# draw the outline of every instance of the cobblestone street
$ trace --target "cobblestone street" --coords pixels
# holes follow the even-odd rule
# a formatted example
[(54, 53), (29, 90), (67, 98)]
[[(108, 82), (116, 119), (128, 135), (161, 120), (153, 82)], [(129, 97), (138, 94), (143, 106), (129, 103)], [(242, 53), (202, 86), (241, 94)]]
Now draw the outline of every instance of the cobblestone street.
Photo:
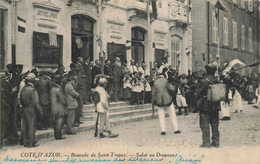
[[(196, 113), (191, 113), (187, 116), (177, 116), (179, 127), (182, 132), (181, 134), (174, 134), (172, 127), (170, 125), (169, 119), (166, 120), (167, 133), (164, 137), (160, 135), (160, 129), (158, 119), (121, 125), (112, 127), (113, 132), (121, 135), (117, 138), (112, 139), (108, 138), (101, 139), (93, 137), (94, 130), (79, 133), (79, 134), (72, 136), (66, 135), (66, 140), (57, 141), (52, 138), (39, 141), (40, 147), (28, 149), (21, 146), (4, 147), (6, 154), (12, 154), (24, 152), (52, 151), (59, 152), (69, 152), (66, 154), (77, 153), (99, 153), (97, 152), (108, 153), (112, 152), (119, 153), (127, 153), (125, 154), (136, 156), (136, 153), (143, 153), (144, 157), (146, 153), (176, 154), (186, 155), (190, 158), (191, 155), (204, 156), (201, 162), (208, 163), (260, 163), (260, 158), (259, 154), (260, 146), (260, 110), (248, 105), (244, 101), (244, 114), (233, 113), (235, 109), (231, 108), (231, 121), (220, 121), (219, 129), (220, 129), (220, 148), (200, 148), (201, 140), (201, 131), (199, 127), (199, 119), (193, 124), (198, 114)], [(171, 163), (171, 158), (167, 158), (163, 161), (166, 163)]]

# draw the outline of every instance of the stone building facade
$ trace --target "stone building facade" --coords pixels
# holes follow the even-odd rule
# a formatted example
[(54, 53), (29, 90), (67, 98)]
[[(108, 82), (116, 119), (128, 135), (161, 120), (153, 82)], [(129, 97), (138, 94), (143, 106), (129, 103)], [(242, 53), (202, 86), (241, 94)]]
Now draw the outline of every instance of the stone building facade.
[[(78, 56), (85, 58), (90, 57), (92, 60), (99, 59), (101, 44), (106, 59), (114, 60), (116, 56), (118, 56), (129, 64), (132, 58), (139, 63), (144, 61), (148, 66), (155, 61), (162, 63), (168, 63), (179, 69), (180, 73), (187, 73), (192, 70), (192, 54), (191, 37), (191, 18), (186, 1), (176, 0), (157, 0), (158, 19), (153, 21), (152, 14), (152, 8), (150, 4), (149, 11), (151, 19), (149, 26), (147, 19), (147, 2), (144, 0), (116, 0), (102, 1), (102, 12), (99, 14), (98, 5), (98, 0), (19, 0), (17, 3), (17, 15), (22, 21), (25, 30), (22, 32), (17, 30), (16, 41), (16, 64), (22, 64), (29, 69), (36, 67), (40, 69), (51, 68), (56, 68), (58, 64), (62, 64), (68, 69), (70, 63), (75, 61)], [(12, 24), (11, 19), (12, 9), (10, 0), (2, 0), (0, 5), (1, 13), (1, 17), (4, 21), (1, 25), (1, 30), (5, 31), (1, 37), (1, 55), (3, 69), (5, 64), (12, 63), (11, 34)], [(19, 26), (20, 20), (17, 20)]]
[[(220, 53), (220, 63), (222, 67), (224, 63), (227, 63), (233, 59), (239, 59), (247, 64), (252, 64), (259, 60), (259, 31), (258, 26), (259, 18), (258, 1), (254, 0), (220, 0), (221, 3), (225, 9), (225, 11), (220, 10), (219, 17), (219, 27), (217, 21), (215, 5), (217, 1), (215, 0), (196, 0), (196, 4), (194, 1), (192, 11), (193, 33), (192, 35), (193, 39), (192, 43), (193, 49), (193, 71), (200, 71), (204, 70), (204, 65), (212, 61), (217, 61), (218, 47), (218, 35), (219, 33)], [(253, 72), (255, 68), (253, 69), (242, 69), (240, 73), (245, 74), (249, 74)]]

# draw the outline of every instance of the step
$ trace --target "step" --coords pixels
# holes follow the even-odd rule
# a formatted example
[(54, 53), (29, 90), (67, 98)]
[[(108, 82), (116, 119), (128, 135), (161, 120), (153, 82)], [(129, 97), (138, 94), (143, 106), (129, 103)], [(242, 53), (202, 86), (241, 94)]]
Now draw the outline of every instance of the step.
[[(118, 112), (111, 113), (109, 114), (109, 118), (115, 118), (129, 116), (137, 115), (141, 114), (152, 113), (152, 108), (148, 107), (150, 108), (143, 108), (139, 109), (141, 108), (134, 109)], [(94, 115), (89, 116), (85, 116), (80, 119), (82, 120), (80, 121), (92, 121), (96, 120), (96, 118), (97, 114)]]
[[(152, 104), (146, 104), (142, 105), (132, 105), (118, 106), (110, 107), (109, 112), (111, 113), (118, 112), (127, 111), (125, 110), (139, 109), (152, 107)], [(83, 115), (96, 115), (95, 109), (89, 109), (83, 108)]]
[[(156, 111), (154, 117), (152, 117), (152, 113), (148, 113), (139, 115), (129, 116), (118, 118), (113, 119), (109, 119), (110, 123), (111, 126), (115, 126), (123, 124), (125, 124), (133, 122), (148, 120), (153, 119), (158, 119), (158, 114)], [(53, 138), (54, 136), (54, 132), (52, 128), (47, 129), (49, 130), (40, 130), (42, 131), (37, 130), (35, 135), (36, 139), (37, 140), (49, 138)], [(95, 121), (86, 121), (88, 122), (84, 122), (84, 124), (81, 124), (80, 127), (77, 127), (75, 128), (77, 132), (80, 132), (87, 131), (95, 129)], [(63, 129), (62, 132), (64, 134), (66, 133), (65, 129)], [(93, 132), (94, 134), (94, 131)]]
[[(120, 106), (127, 105), (128, 103), (124, 101), (121, 101), (117, 102), (111, 102), (110, 105), (111, 107)], [(93, 108), (94, 110), (95, 107), (93, 103), (87, 105), (83, 105), (83, 108), (87, 108), (92, 109)]]

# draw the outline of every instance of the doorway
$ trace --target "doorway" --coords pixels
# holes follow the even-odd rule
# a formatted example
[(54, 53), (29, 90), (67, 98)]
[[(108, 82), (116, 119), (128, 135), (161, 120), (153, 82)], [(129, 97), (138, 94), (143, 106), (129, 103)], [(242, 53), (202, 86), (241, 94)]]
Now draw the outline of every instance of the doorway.
[(139, 63), (139, 66), (144, 60), (145, 62), (145, 35), (146, 31), (142, 28), (138, 27), (133, 27), (131, 31), (131, 39), (132, 43), (131, 56), (135, 63)]
[(92, 18), (88, 16), (81, 14), (76, 14), (78, 15), (73, 15), (71, 18), (71, 33), (72, 39), (71, 37), (72, 45), (72, 51), (71, 60), (72, 62), (76, 62), (77, 61), (77, 57), (82, 57), (83, 59), (90, 58), (92, 61), (93, 59), (93, 41), (94, 37), (93, 30), (93, 25), (95, 22), (96, 21)]

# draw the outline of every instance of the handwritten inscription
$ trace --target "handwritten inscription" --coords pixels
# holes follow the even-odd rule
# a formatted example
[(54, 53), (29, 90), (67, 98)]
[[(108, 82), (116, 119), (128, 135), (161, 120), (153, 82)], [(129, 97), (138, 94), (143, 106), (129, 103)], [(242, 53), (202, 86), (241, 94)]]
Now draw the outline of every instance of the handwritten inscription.
[(22, 153), (21, 152), (20, 158), (15, 158), (8, 155), (1, 161), (0, 162), (7, 163), (21, 163), (19, 162), (26, 163), (93, 163), (101, 162), (104, 163), (125, 162), (130, 163), (134, 162), (136, 163), (145, 162), (160, 163), (164, 163), (166, 162), (170, 164), (191, 163), (198, 163), (202, 161), (204, 157), (204, 155), (199, 155), (195, 154), (191, 156), (187, 156), (180, 154), (175, 153), (173, 154), (168, 154), (157, 152), (158, 153), (153, 153), (137, 152), (136, 154), (130, 155), (119, 153), (112, 152), (108, 153), (104, 153), (100, 152), (96, 153), (84, 153), (80, 154), (76, 153), (71, 153), (69, 158), (69, 155), (61, 155), (60, 153), (52, 152), (30, 152), (24, 153), (26, 152)]

